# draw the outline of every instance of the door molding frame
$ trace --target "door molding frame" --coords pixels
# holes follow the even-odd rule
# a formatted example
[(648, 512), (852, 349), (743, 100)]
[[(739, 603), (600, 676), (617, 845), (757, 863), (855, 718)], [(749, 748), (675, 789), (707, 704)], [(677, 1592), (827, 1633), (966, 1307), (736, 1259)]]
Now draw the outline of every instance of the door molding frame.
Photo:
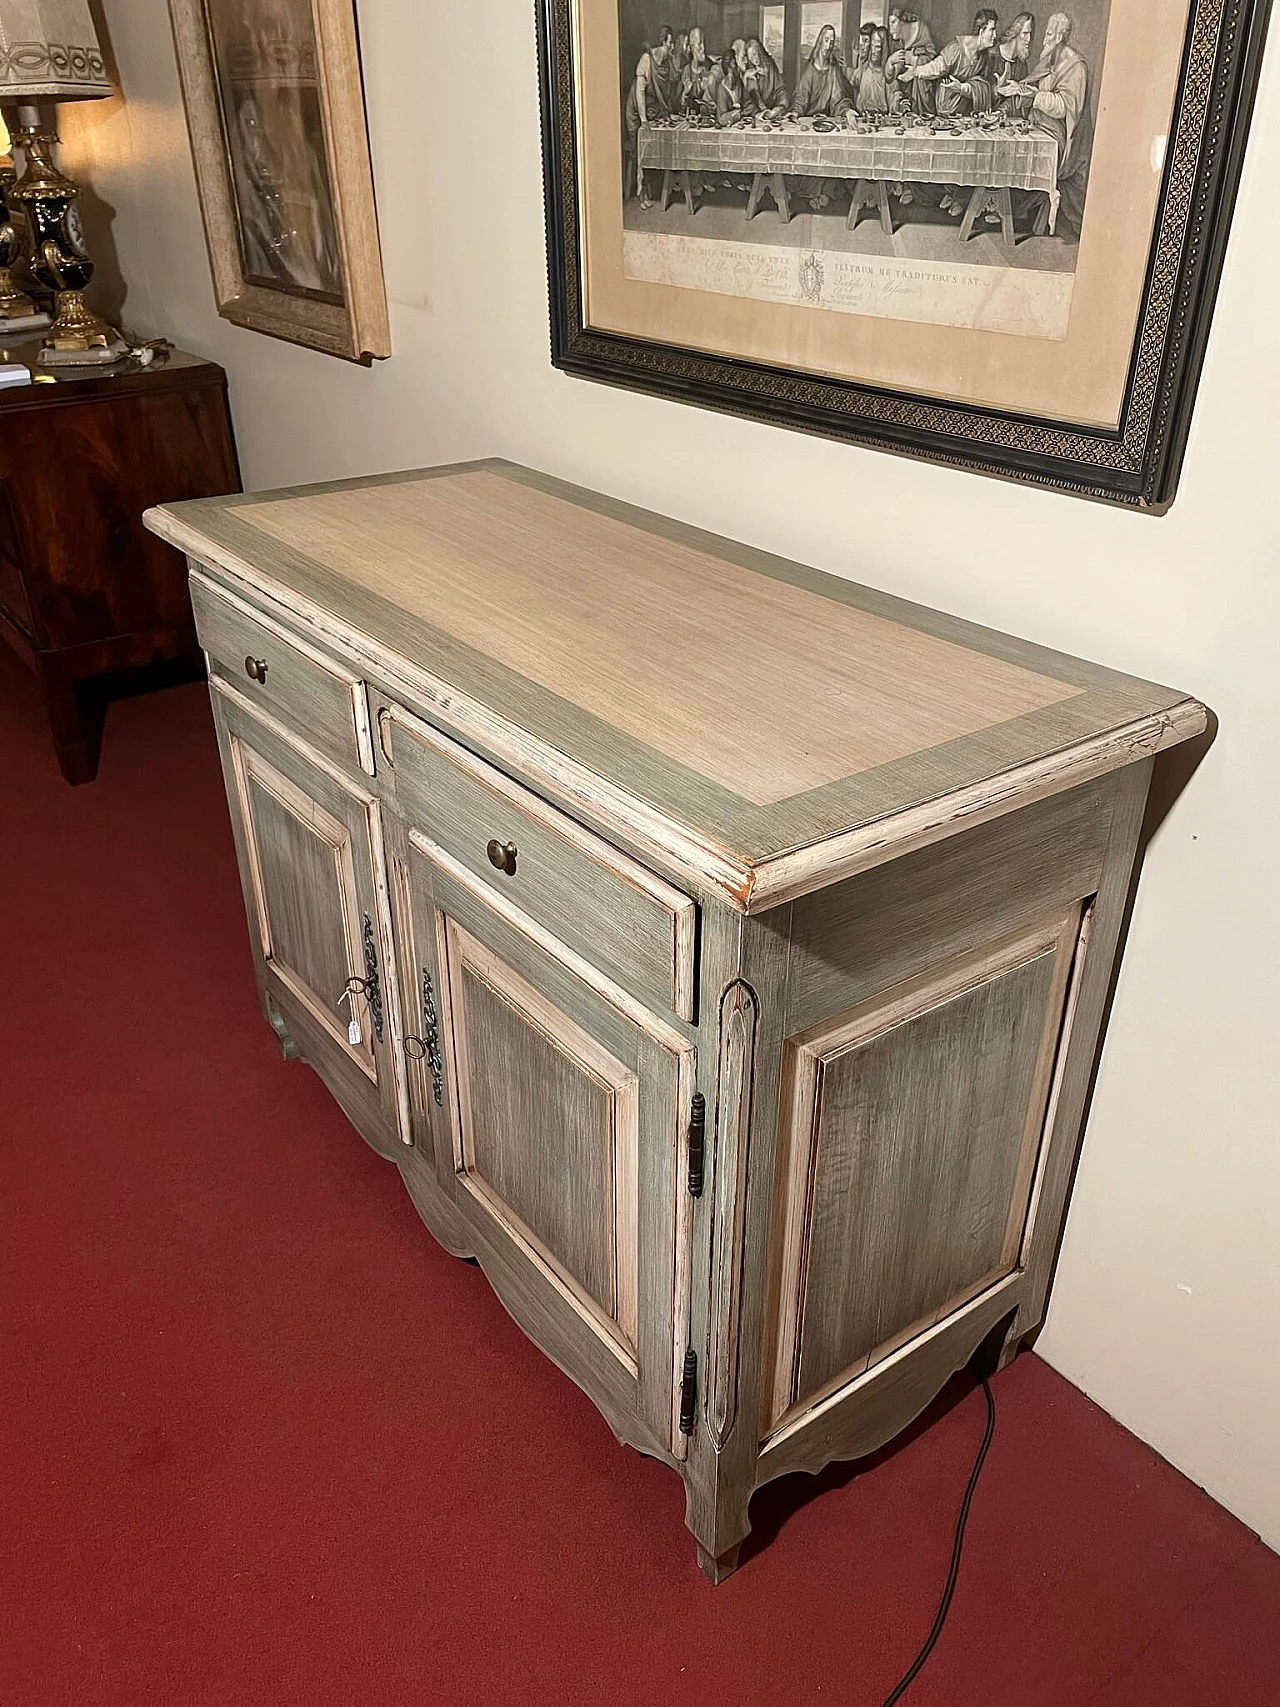
[[(382, 806), (379, 798), (273, 716), (211, 670), (209, 674), (210, 691), (270, 734), (278, 742), (322, 774), (363, 810), (370, 846), (370, 872), (373, 895), (372, 915), (376, 929), (390, 1041), (387, 1058), (399, 1137), (404, 1146), (413, 1147), (414, 1139), (403, 1049), (404, 1028), (402, 1019), (395, 936), (393, 931)], [(256, 845), (239, 763), (235, 771), (247, 846), (253, 868), (255, 890), (262, 888)], [(331, 1019), (316, 1015), (349, 1055), (353, 1054), (345, 1033)], [(377, 1083), (378, 1068), (353, 1055), (366, 1074)], [(288, 980), (282, 980), (313, 1016), (314, 1004), (306, 1001)], [(234, 763), (236, 751), (242, 745), (232, 729), (227, 736)], [(362, 962), (352, 949), (349, 962), (358, 976)], [(353, 940), (359, 944), (359, 930)]]
[[(639, 1253), (638, 1249), (639, 1077), (455, 919), (437, 912), (443, 923), (455, 1059), (456, 1119), (454, 1126), (454, 1167), (460, 1182), (504, 1227), (593, 1331), (600, 1332), (634, 1378), (638, 1378)], [(463, 969), (476, 976), (611, 1098), (608, 1240), (612, 1313), (568, 1273), (519, 1215), (476, 1168), (475, 1141), (471, 1111), (470, 1037), (456, 982)]]
[(228, 739), (250, 870), (250, 878), (264, 962), (269, 974), (276, 977), (349, 1058), (376, 1085), (378, 1075), (373, 1053), (373, 1030), (366, 1012), (360, 1042), (354, 1045), (331, 1011), (323, 1006), (295, 968), (277, 954), (269, 914), (256, 819), (250, 789), (253, 782), (331, 852), (340, 902), (344, 949), (349, 976), (358, 976), (361, 963), (360, 906), (350, 828), (301, 790), (232, 730)]
[[(1023, 1266), (1053, 1112), (1053, 1081), (1070, 1028), (1091, 908), (1076, 903), (1031, 927), (883, 991), (787, 1040), (784, 1052), (778, 1175), (778, 1313), (773, 1326), (772, 1355), (765, 1359), (767, 1439), (786, 1433), (792, 1421), (825, 1405), (882, 1363), (1015, 1273)], [(798, 1397), (795, 1390), (803, 1340), (809, 1228), (816, 1177), (824, 1069), (829, 1063), (1049, 953), (1056, 957), (1028, 1102), (1018, 1167), (1010, 1187), (1008, 1219), (999, 1264), (924, 1318), (899, 1331), (813, 1393)]]
[[(694, 1042), (629, 994), (499, 892), (490, 887), (419, 829), (409, 828), (408, 841), (413, 848), (485, 909), (497, 916), (577, 978), (675, 1057), (677, 1072), (675, 1125), (671, 1135), (674, 1193), (674, 1247), (671, 1301), (673, 1325), (670, 1380), (671, 1396), (669, 1450), (676, 1460), (687, 1459), (689, 1437), (680, 1430), (680, 1393), (685, 1352), (691, 1337), (693, 1257), (693, 1198), (684, 1186), (688, 1173), (688, 1117), (696, 1081), (697, 1052)], [(440, 914), (437, 908), (437, 954), (442, 969), (447, 964)], [(452, 997), (445, 983), (443, 1017), (452, 1013)], [(456, 1083), (451, 1106), (457, 1120)]]

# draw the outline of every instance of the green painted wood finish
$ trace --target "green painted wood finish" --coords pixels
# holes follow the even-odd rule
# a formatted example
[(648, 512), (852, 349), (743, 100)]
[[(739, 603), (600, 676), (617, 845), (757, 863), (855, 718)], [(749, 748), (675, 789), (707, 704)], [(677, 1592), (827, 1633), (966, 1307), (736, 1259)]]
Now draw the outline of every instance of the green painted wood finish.
[(568, 1276), (604, 1311), (616, 1318), (613, 1137), (616, 1111), (613, 1093), (563, 1040), (554, 1041), (506, 991), (462, 962), (451, 984), (455, 1036), (465, 1031), (473, 1062), (466, 1090), (474, 1128), (471, 1173), (507, 1205)]
[[(494, 461), (165, 507), (151, 515), (151, 524), (203, 561), (237, 565), (251, 576), (255, 594), (282, 610), (299, 601), (331, 616), (334, 639), (404, 658), (460, 695), (483, 705), (511, 728), (527, 731), (584, 770), (609, 781), (629, 798), (748, 867), (898, 814), (1180, 705), (1183, 694), (918, 606), (512, 465)], [(836, 609), (851, 607), (912, 634), (926, 635), (1060, 683), (1069, 696), (1043, 708), (769, 803), (756, 803), (695, 768), (640, 741), (372, 590), (254, 526), (254, 509), (290, 498), (445, 478), (469, 469), (554, 496), (566, 509), (606, 518), (619, 530), (619, 554), (633, 534), (690, 548), (751, 574), (810, 592)], [(771, 730), (789, 716), (786, 703), (759, 703), (745, 681), (733, 709), (744, 746), (769, 742)], [(595, 586), (592, 563), (582, 563), (583, 599), (611, 594)], [(542, 792), (557, 793), (555, 778), (547, 773), (530, 778)], [(447, 694), (432, 713), (452, 728)], [(828, 642), (817, 623), (811, 639), (815, 657)], [(625, 657), (601, 662), (625, 677)], [(697, 646), (689, 646), (688, 670), (698, 669)], [(856, 704), (831, 713), (856, 719)], [(672, 642), (679, 643), (678, 612)]]
[[(363, 1135), (382, 1154), (397, 1158), (400, 1147), (391, 1003), (397, 999), (387, 977), (388, 954), (371, 827), (378, 809), (368, 794), (281, 738), (247, 706), (214, 692), (215, 719), (254, 955), (264, 999), (276, 1007), (299, 1054), (316, 1066)], [(351, 1010), (338, 999), (347, 980), (365, 978), (364, 918), (370, 919), (383, 987), (383, 1037), (375, 1036), (370, 1002), (356, 998), (361, 1041), (353, 1047), (346, 1038)], [(277, 778), (283, 778), (291, 799), (283, 802)]]
[(192, 576), (191, 589), (198, 636), (214, 670), (258, 706), (285, 719), (332, 760), (355, 772), (362, 768), (361, 744), (356, 721), (356, 706), (362, 706), (367, 727), (368, 717), (363, 679), (332, 657), (322, 658), (306, 652), (285, 636), (277, 624), (255, 619), (240, 600), (234, 600), (202, 576)]
[[(1033, 1333), (1045, 1310), (1119, 947), (1151, 768), (1146, 745), (1116, 746), (1103, 773), (1061, 774), (1041, 798), (1004, 785), (1007, 768), (1170, 706), (1179, 696), (778, 561), (515, 469), (478, 466), (661, 540), (695, 544), (761, 575), (1069, 685), (1072, 696), (997, 726), (764, 805), (736, 795), (275, 543), (250, 525), (255, 500), (180, 507), (183, 528), (245, 611), (202, 594), (217, 717), (264, 1012), (320, 1073), (368, 1141), (397, 1162), (423, 1219), (449, 1250), (476, 1257), (514, 1319), (593, 1398), (619, 1437), (679, 1469), (700, 1557), (718, 1581), (748, 1530), (751, 1491), (774, 1476), (875, 1450), (913, 1418), (983, 1341)], [(756, 915), (733, 885), (741, 864), (949, 797), (978, 777), (991, 783), (984, 822), (937, 817), (929, 846), (890, 834), (871, 868), (819, 876)], [(386, 1035), (363, 1069), (308, 1000), (352, 959), (351, 915), (370, 916), (385, 969)], [(696, 900), (696, 1004), (678, 1005), (674, 913), (653, 897)], [(234, 677), (241, 639), (255, 624), (302, 659), (256, 683)], [(580, 798), (557, 752), (627, 792), (638, 810), (625, 824)], [(696, 1201), (686, 1191), (688, 1114), (695, 1088), (707, 1101), (706, 1189)], [(699, 1393), (692, 1436), (674, 1428), (684, 1351), (697, 1353)], [(688, 828), (727, 863), (701, 880), (677, 851)], [(798, 1060), (806, 1049), (819, 1063), (808, 1125), (796, 1121)], [(744, 690), (740, 715), (761, 740), (786, 707), (753, 704)], [(454, 687), (484, 712), (452, 752)], [(361, 750), (360, 706), (388, 713), (383, 741)], [(514, 874), (488, 866), (488, 839), (518, 845)], [(618, 888), (626, 854), (644, 856), (649, 878)], [(517, 740), (487, 783), (483, 765), (510, 735)], [(438, 1074), (421, 1043), (435, 1015)], [(857, 1047), (822, 1047), (853, 1022)]]
[[(564, 1021), (553, 1037), (550, 1022), (516, 1012), (519, 997), (496, 1016), (492, 996), (481, 996), (479, 1038), (475, 1034), (477, 988), (465, 979), (465, 958), (435, 952), (450, 1020), (446, 1059), (449, 1089), (447, 1120), (437, 1123), (436, 1177), (477, 1245), (505, 1244), (504, 1272), (515, 1271), (519, 1293), (532, 1298), (549, 1331), (539, 1342), (588, 1392), (621, 1395), (649, 1439), (662, 1453), (671, 1449), (673, 1296), (676, 1288), (678, 1159), (692, 1087), (682, 1091), (681, 1038), (647, 1030), (607, 997), (607, 979), (597, 989), (413, 847), (408, 862), (416, 941), (438, 943), (447, 924), (460, 926)], [(513, 1191), (551, 1261), (598, 1297), (616, 1245), (633, 1247), (638, 1292), (633, 1371), (628, 1375), (597, 1325), (567, 1299), (549, 1275), (496, 1226), (490, 1203), (466, 1189), (471, 1164), (488, 1177), (499, 1192)], [(593, 1135), (602, 1144), (613, 1137), (617, 1103), (594, 1084), (564, 1033), (581, 1030), (636, 1080), (637, 1166), (632, 1224), (602, 1235), (615, 1213), (607, 1158), (587, 1153)], [(475, 1118), (477, 1155), (474, 1165), (459, 1155), (462, 1098), (469, 1098)]]
[(820, 1063), (802, 1300), (802, 1323), (794, 1399), (803, 1399), (843, 1374), (859, 1371), (876, 1350), (917, 1324), (927, 1324), (969, 1289), (1010, 1266), (1004, 1254), (1054, 970), (1051, 950)]
[[(392, 738), (396, 795), (400, 811), (482, 880), (548, 927), (560, 940), (612, 971), (624, 986), (655, 1007), (692, 1018), (696, 908), (692, 900), (497, 771), (458, 748), (466, 769), (440, 745), (444, 738), (417, 720), (396, 719)], [(510, 870), (495, 866), (488, 850), (491, 843), (511, 849)]]

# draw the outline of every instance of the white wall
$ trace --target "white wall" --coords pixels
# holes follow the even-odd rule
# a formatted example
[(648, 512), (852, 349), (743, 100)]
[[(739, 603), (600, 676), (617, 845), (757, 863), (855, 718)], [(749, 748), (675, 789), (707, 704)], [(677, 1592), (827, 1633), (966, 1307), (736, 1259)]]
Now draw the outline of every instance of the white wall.
[(821, 567), (1197, 693), (1218, 712), (1222, 734), (1152, 847), (1132, 930), (1042, 1354), (1107, 1409), (1280, 1547), (1280, 1191), (1277, 766), (1280, 549), (1277, 544), (1280, 223), (1273, 190), (1280, 171), (1280, 42), (1273, 39), (1180, 495), (1169, 517), (1154, 519), (777, 430), (573, 380), (550, 369), (532, 6), (474, 0), (467, 7), (392, 0), (362, 7), (365, 74), (396, 355), (370, 372), (227, 326), (215, 314), (170, 41), (159, 0), (105, 0), (126, 100), (63, 111), (69, 161), (88, 160), (94, 191), (112, 206), (130, 327), (216, 358), (227, 367), (246, 482), (252, 488), (497, 453)]

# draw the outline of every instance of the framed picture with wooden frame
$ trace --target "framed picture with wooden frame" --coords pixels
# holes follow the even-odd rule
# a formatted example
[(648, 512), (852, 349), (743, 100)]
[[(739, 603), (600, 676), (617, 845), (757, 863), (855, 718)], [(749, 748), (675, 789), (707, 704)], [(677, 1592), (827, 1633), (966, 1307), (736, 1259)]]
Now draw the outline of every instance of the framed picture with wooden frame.
[(955, 0), (786, 0), (769, 6), (726, 0), (537, 0), (554, 364), (570, 373), (892, 451), (1160, 512), (1176, 493), (1259, 72), (1268, 0), (1054, 0), (1048, 16)]
[(236, 324), (364, 364), (391, 353), (360, 64), (354, 0), (170, 0), (170, 14), (219, 314)]

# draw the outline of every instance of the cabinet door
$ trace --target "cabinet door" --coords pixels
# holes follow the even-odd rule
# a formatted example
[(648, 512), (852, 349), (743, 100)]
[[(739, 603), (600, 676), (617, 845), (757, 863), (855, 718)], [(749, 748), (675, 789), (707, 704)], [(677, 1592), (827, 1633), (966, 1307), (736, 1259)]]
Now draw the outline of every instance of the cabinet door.
[(359, 1130), (378, 1151), (396, 1157), (409, 1134), (407, 1102), (402, 1110), (395, 1062), (398, 1031), (393, 948), (387, 923), (379, 809), (375, 799), (282, 729), (245, 706), (234, 691), (216, 683), (214, 697), (224, 769), (261, 988), (269, 1013), (274, 1007), (301, 1053), (317, 1070)]
[(493, 1285), (523, 1328), (591, 1395), (620, 1435), (643, 1447), (680, 1455), (678, 1371), (687, 1344), (688, 1292), (687, 1133), (695, 1061), (691, 1042), (612, 983), (414, 832), (404, 872), (412, 921), (414, 964), (405, 968), (406, 991), (428, 995), (438, 1040), (422, 1037), (413, 1098), (435, 1144), (436, 1167)]

